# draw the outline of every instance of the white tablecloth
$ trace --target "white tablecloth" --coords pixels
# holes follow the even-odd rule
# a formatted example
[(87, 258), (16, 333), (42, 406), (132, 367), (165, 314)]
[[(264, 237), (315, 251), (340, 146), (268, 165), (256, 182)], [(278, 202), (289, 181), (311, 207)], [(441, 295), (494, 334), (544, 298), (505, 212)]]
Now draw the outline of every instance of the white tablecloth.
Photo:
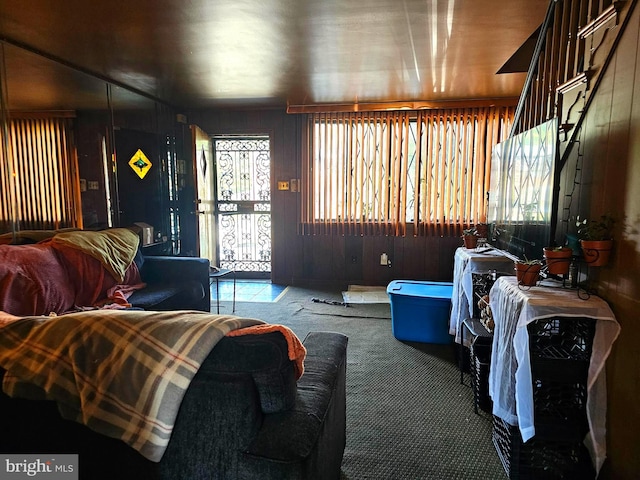
[(490, 303), (495, 323), (493, 346), (489, 379), (489, 393), (493, 400), (493, 413), (512, 425), (518, 425), (524, 442), (535, 436), (533, 413), (533, 397), (529, 351), (529, 339), (526, 325), (534, 320), (551, 317), (584, 317), (597, 319), (588, 378), (587, 414), (590, 430), (585, 443), (590, 452), (595, 467), (598, 472), (606, 456), (606, 391), (605, 362), (620, 331), (620, 327), (607, 303), (597, 296), (591, 296), (586, 300), (579, 298), (576, 291), (563, 288), (556, 282), (546, 281), (527, 290), (519, 288), (515, 277), (501, 277), (495, 283), (490, 293)]
[(456, 250), (454, 258), (454, 268), (452, 302), (452, 308), (450, 320), (449, 333), (454, 336), (457, 343), (461, 342), (460, 336), (462, 323), (465, 319), (473, 317), (473, 305), (476, 300), (473, 295), (472, 273), (487, 273), (494, 271), (503, 274), (514, 275), (514, 260), (506, 256), (504, 251), (492, 248), (486, 252), (484, 248), (474, 249), (468, 249), (461, 247)]

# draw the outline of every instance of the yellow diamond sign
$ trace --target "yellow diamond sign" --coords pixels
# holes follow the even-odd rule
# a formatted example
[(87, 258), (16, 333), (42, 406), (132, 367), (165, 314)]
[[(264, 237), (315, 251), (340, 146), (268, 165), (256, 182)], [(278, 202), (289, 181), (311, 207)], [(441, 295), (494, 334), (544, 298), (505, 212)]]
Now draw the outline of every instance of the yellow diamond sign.
[(128, 164), (141, 179), (143, 179), (152, 166), (152, 164), (145, 155), (139, 148), (136, 153), (133, 155)]

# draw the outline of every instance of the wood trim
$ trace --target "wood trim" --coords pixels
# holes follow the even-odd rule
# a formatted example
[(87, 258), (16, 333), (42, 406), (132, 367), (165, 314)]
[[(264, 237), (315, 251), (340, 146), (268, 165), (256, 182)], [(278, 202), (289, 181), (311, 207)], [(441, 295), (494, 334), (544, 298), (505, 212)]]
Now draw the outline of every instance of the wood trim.
[(9, 112), (9, 119), (40, 119), (63, 118), (76, 118), (76, 112), (71, 110), (61, 110), (39, 111), (27, 111), (15, 110)]
[(618, 23), (617, 17), (622, 7), (623, 1), (615, 1), (596, 18), (578, 31), (578, 37), (583, 39), (594, 33), (608, 23), (612, 18), (616, 18), (616, 26)]
[(418, 101), (378, 103), (329, 104), (287, 105), (287, 114), (294, 114), (317, 113), (334, 112), (361, 112), (384, 111), (409, 110), (428, 110), (451, 109), (481, 107), (509, 107), (516, 106), (518, 102), (518, 97), (505, 97), (501, 98), (477, 99), (470, 99), (439, 101)]
[(558, 86), (556, 89), (557, 92), (564, 95), (571, 90), (584, 84), (588, 84), (591, 76), (592, 71), (586, 71), (581, 73), (575, 77), (564, 83)]

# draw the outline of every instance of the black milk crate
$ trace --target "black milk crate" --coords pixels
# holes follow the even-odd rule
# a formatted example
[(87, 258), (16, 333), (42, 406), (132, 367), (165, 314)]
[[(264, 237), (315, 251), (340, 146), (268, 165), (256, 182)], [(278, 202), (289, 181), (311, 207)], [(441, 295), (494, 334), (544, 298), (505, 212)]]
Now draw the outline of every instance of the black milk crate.
[(518, 426), (511, 425), (494, 415), (493, 420), (492, 440), (498, 455), (507, 475), (511, 480), (520, 479), (542, 480), (551, 479), (575, 479), (586, 480), (595, 478), (595, 472), (588, 453), (581, 439), (576, 439), (566, 435), (563, 428), (558, 426), (549, 426), (539, 429), (536, 425), (536, 436), (523, 444)]
[(494, 272), (487, 273), (472, 273), (472, 291), (473, 293), (472, 298), (474, 299), (473, 304), (473, 318), (481, 318), (480, 309), (477, 300), (488, 294), (496, 280), (501, 274)]
[(488, 381), (490, 368), (491, 359), (492, 339), (479, 337), (470, 350), (470, 360), (472, 367), (472, 373), (474, 376), (474, 397), (478, 407), (485, 411), (490, 413), (492, 410), (492, 401), (489, 395)]
[(578, 317), (551, 317), (533, 321), (527, 325), (529, 338), (529, 347), (531, 358), (557, 359), (590, 361), (593, 339), (595, 331), (596, 320), (592, 318)]
[(461, 344), (454, 343), (454, 349), (455, 355), (458, 360), (459, 369), (461, 373), (470, 373), (470, 348)]
[(588, 373), (596, 320), (579, 317), (553, 317), (532, 322), (528, 325), (534, 408), (534, 416), (537, 428), (539, 423), (558, 423), (580, 439), (588, 430), (586, 411)]
[(542, 361), (535, 358), (531, 360), (534, 415), (536, 426), (540, 423), (562, 424), (568, 430), (575, 433), (578, 438), (582, 438), (588, 430), (588, 425), (586, 413), (587, 393), (587, 376), (589, 363), (585, 361), (557, 360), (546, 360)]

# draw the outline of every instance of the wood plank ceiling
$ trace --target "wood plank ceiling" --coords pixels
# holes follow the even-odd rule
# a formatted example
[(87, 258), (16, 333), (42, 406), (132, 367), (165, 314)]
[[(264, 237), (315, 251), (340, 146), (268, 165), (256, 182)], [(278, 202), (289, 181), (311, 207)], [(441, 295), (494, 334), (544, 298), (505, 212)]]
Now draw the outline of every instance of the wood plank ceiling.
[(11, 108), (81, 108), (103, 100), (104, 84), (84, 74), (88, 73), (124, 85), (180, 108), (251, 107), (274, 107), (389, 102), (441, 102), (515, 98), (520, 94), (525, 73), (496, 74), (542, 22), (549, 0), (225, 0), (65, 0), (59, 3), (48, 0), (0, 0), (0, 37), (5, 40), (3, 49), (9, 102)]

